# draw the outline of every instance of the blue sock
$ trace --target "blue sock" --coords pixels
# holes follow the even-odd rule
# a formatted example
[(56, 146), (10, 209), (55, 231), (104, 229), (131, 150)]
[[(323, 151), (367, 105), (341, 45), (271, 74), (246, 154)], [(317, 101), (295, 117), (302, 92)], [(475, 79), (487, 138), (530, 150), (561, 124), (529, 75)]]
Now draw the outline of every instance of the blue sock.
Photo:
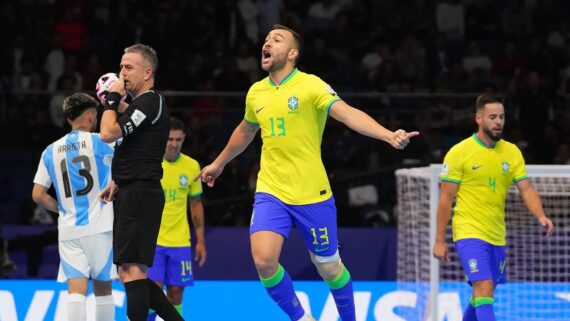
[(261, 278), (261, 280), (269, 295), (277, 304), (289, 317), (292, 321), (296, 321), (300, 319), (304, 316), (305, 312), (300, 303), (294, 291), (292, 281), (289, 275), (280, 264), (277, 271), (273, 276), (266, 279)]
[(349, 271), (343, 266), (341, 271), (339, 275), (334, 279), (329, 281), (325, 280), (331, 290), (331, 294), (332, 294), (336, 304), (339, 315), (342, 321), (356, 321), (355, 312), (354, 295), (352, 282)]
[(475, 309), (477, 317), (477, 320), (482, 321), (496, 321), (493, 306), (494, 308), (494, 299), (490, 297), (478, 297), (473, 300), (473, 305)]
[(473, 305), (473, 301), (471, 300), (468, 304), (468, 305), (464, 313), (462, 321), (478, 321), (477, 318), (476, 311)]

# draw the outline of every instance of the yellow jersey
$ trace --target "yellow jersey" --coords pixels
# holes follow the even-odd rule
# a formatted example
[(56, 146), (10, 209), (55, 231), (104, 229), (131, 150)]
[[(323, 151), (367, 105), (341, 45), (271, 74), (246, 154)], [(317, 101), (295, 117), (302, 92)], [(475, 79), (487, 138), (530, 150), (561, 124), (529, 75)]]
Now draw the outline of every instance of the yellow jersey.
[(161, 246), (170, 247), (179, 247), (190, 246), (190, 231), (188, 219), (188, 211), (187, 206), (189, 198), (200, 196), (202, 192), (201, 180), (193, 180), (200, 173), (200, 167), (197, 161), (181, 153), (173, 163), (163, 159), (162, 165), (163, 169), (163, 177), (161, 182), (165, 195), (165, 202), (157, 244)]
[(327, 200), (333, 195), (321, 157), (321, 142), (329, 110), (332, 104), (340, 99), (332, 88), (318, 77), (295, 69), (279, 85), (275, 85), (269, 77), (255, 83), (248, 92), (246, 99), (245, 122), (260, 125), (263, 144), (261, 155), (261, 168), (258, 176), (256, 192), (265, 192), (278, 198), (286, 204), (299, 205), (311, 204)]
[(505, 209), (506, 197), (511, 184), (527, 178), (524, 159), (517, 146), (501, 139), (491, 148), (487, 147), (475, 134), (471, 137), (466, 139), (452, 147), (445, 157), (440, 177), (442, 181), (450, 182), (458, 184), (457, 199), (452, 221), (453, 241), (469, 238), (475, 238), (483, 240), (491, 244), (501, 246), (506, 244)]

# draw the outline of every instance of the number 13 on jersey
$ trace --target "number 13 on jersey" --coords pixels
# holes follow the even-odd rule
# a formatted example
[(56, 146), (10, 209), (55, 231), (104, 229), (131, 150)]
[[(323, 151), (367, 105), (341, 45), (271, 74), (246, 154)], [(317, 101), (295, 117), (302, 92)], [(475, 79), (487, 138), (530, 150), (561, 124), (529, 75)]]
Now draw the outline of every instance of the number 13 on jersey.
[(284, 117), (270, 117), (269, 120), (270, 120), (271, 132), (270, 136), (272, 137), (279, 136), (286, 136), (285, 119)]

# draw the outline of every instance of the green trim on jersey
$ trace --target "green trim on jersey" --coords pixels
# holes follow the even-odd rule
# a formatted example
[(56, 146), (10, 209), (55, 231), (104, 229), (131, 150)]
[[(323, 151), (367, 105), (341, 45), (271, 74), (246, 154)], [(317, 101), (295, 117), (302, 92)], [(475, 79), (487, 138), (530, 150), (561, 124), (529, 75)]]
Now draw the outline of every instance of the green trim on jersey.
[(340, 98), (336, 97), (337, 98), (334, 98), (327, 104), (326, 109), (328, 115), (330, 111), (330, 109), (334, 103), (341, 100)]
[(479, 138), (475, 132), (473, 135), (473, 137), (478, 144), (486, 149), (493, 149), (496, 145), (496, 143), (491, 147), (488, 146), (482, 142)]
[(251, 121), (244, 117), (244, 121), (251, 125), (260, 125), (258, 124), (260, 123), (256, 122)]
[(292, 72), (283, 79), (279, 85), (276, 85), (272, 80), (270, 77), (268, 77), (270, 85), (274, 87), (277, 86), (282, 86), (284, 85), (292, 78), (297, 74), (298, 70), (296, 67)]
[(523, 176), (518, 178), (516, 178), (512, 181), (516, 183), (517, 183), (524, 180), (528, 178), (528, 176), (526, 175)]
[(461, 182), (460, 180), (456, 180), (449, 178), (441, 178), (441, 181), (449, 182), (451, 183), (460, 184)]

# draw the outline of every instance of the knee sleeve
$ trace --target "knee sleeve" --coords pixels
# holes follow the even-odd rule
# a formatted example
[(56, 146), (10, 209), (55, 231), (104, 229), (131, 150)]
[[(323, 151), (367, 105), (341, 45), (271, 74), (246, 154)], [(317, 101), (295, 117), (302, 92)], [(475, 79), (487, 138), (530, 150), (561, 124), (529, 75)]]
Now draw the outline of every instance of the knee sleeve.
[(326, 256), (326, 257), (314, 255), (312, 253), (311, 258), (313, 262), (316, 267), (319, 274), (324, 280), (331, 280), (338, 276), (342, 269), (342, 263), (337, 249), (337, 252), (331, 256)]

